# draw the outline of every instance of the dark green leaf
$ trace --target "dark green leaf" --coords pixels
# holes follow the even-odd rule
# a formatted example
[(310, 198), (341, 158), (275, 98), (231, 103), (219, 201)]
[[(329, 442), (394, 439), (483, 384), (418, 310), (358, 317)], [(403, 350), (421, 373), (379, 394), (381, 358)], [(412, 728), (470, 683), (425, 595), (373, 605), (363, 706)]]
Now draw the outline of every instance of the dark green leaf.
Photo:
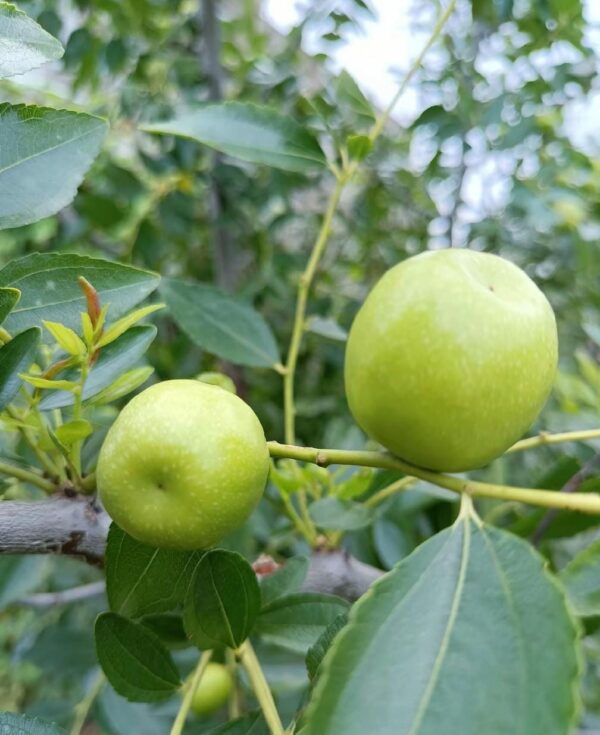
[(592, 544), (586, 549), (578, 554), (574, 558), (561, 572), (559, 577), (566, 591), (570, 604), (577, 615), (581, 617), (589, 617), (600, 616), (600, 539)]
[(273, 573), (266, 576), (261, 579), (260, 584), (263, 608), (267, 606), (275, 600), (285, 595), (298, 591), (301, 587), (307, 575), (309, 563), (308, 558), (303, 556), (298, 556), (290, 559), (286, 560), (282, 567)]
[(23, 382), (19, 374), (28, 371), (35, 359), (36, 351), (41, 338), (41, 330), (37, 327), (32, 327), (14, 337), (0, 348), (0, 410), (4, 410), (18, 392)]
[(63, 49), (61, 44), (32, 19), (12, 4), (0, 1), (0, 78), (10, 77), (36, 68), (49, 61), (59, 59), (63, 54)]
[(55, 724), (47, 722), (37, 718), (23, 715), (4, 712), (0, 714), (0, 731), (1, 735), (67, 735), (66, 731)]
[(228, 102), (221, 104), (208, 105), (193, 111), (182, 113), (173, 120), (147, 125), (141, 128), (149, 132), (177, 135), (195, 140), (233, 157), (286, 170), (302, 172), (325, 166), (325, 157), (315, 137), (289, 117), (268, 108), (246, 103)]
[(187, 636), (184, 629), (182, 616), (174, 613), (162, 613), (147, 615), (140, 620), (141, 624), (145, 626), (155, 633), (167, 647), (173, 649), (186, 648), (192, 645)]
[(310, 504), (310, 515), (317, 526), (323, 529), (334, 530), (356, 530), (370, 525), (376, 517), (378, 509), (366, 507), (362, 504), (348, 500), (343, 500), (332, 497), (327, 497)]
[(179, 325), (194, 342), (207, 351), (237, 364), (255, 367), (272, 367), (279, 362), (278, 348), (271, 330), (260, 314), (247, 304), (211, 286), (172, 279), (163, 279), (160, 288), (160, 296), (166, 302), (171, 314)]
[(298, 593), (279, 598), (263, 609), (257, 623), (256, 628), (268, 641), (305, 654), (310, 646), (314, 645), (318, 638), (337, 616), (347, 612), (349, 605), (345, 600), (331, 595), (304, 593)]
[(37, 253), (12, 261), (0, 271), (0, 286), (17, 287), (21, 292), (21, 299), (6, 320), (6, 328), (12, 332), (20, 332), (32, 326), (41, 326), (42, 320), (59, 322), (76, 331), (80, 330), (80, 313), (86, 310), (86, 302), (78, 283), (78, 276), (84, 276), (95, 288), (103, 305), (110, 304), (108, 315), (109, 322), (118, 318), (147, 297), (158, 285), (159, 277), (151, 272), (105, 260), (72, 254), (56, 253)]
[(250, 634), (261, 608), (261, 594), (256, 575), (249, 563), (238, 553), (219, 549), (207, 552), (197, 566), (186, 596), (184, 612), (184, 626), (189, 637), (199, 648), (212, 648), (221, 645), (237, 649)]
[(455, 525), (430, 539), (379, 581), (353, 608), (348, 625), (337, 637), (323, 663), (302, 735), (365, 735), (376, 721), (378, 735), (405, 733), (415, 735), (480, 735), (486, 733), (497, 735), (567, 735), (578, 713), (577, 690), (580, 672), (577, 651), (578, 630), (567, 609), (564, 595), (545, 569), (545, 562), (529, 544), (503, 531), (481, 525), (480, 520), (461, 516)]
[(55, 213), (71, 202), (87, 170), (98, 153), (108, 128), (106, 120), (82, 113), (32, 106), (4, 104), (0, 104), (0, 229), (10, 228), (32, 223)]
[[(83, 393), (84, 400), (89, 400), (99, 393), (117, 378), (140, 360), (152, 342), (157, 332), (156, 327), (149, 325), (133, 327), (116, 340), (101, 350), (99, 358), (91, 370), (85, 385)], [(38, 406), (44, 411), (64, 407), (72, 404), (74, 400), (73, 393), (66, 391), (53, 391), (46, 394)], [(76, 372), (67, 371), (62, 375), (67, 379), (76, 378)]]
[(372, 148), (372, 141), (367, 135), (353, 135), (348, 137), (347, 144), (348, 152), (351, 158), (361, 162), (370, 152)]
[(170, 611), (183, 601), (194, 567), (200, 557), (195, 553), (153, 548), (132, 538), (113, 523), (109, 531), (106, 554), (106, 567), (107, 595), (111, 610), (125, 616), (135, 618), (154, 613)]
[(306, 664), (308, 673), (310, 680), (314, 679), (318, 672), (322, 660), (329, 649), (334, 639), (340, 631), (346, 624), (348, 620), (348, 613), (340, 613), (323, 632), (316, 641), (309, 649), (306, 655)]
[(150, 630), (113, 612), (102, 614), (97, 618), (95, 628), (96, 647), (99, 662), (110, 683), (119, 694), (132, 701), (146, 702), (157, 701), (170, 697), (180, 686), (180, 678), (174, 663), (166, 648)]

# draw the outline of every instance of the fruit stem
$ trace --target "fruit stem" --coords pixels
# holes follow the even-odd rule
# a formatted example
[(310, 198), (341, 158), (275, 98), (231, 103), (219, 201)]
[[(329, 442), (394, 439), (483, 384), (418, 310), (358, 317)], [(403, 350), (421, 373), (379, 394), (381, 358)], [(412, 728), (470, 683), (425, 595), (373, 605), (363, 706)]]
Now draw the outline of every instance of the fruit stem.
[(460, 494), (494, 498), (506, 501), (513, 501), (545, 507), (576, 511), (591, 514), (600, 514), (600, 493), (574, 493), (567, 495), (551, 490), (544, 490), (492, 484), (454, 477), (417, 467), (389, 454), (372, 451), (358, 451), (314, 448), (280, 444), (276, 442), (268, 442), (271, 457), (288, 458), (314, 463), (320, 466), (326, 466), (333, 464), (363, 466), (391, 470), (399, 470), (409, 476), (418, 478)]
[(300, 347), (305, 327), (308, 296), (315, 274), (329, 238), (331, 232), (334, 215), (346, 182), (345, 178), (338, 178), (334, 189), (330, 197), (317, 239), (313, 247), (307, 266), (300, 278), (298, 289), (293, 327), (283, 379), (284, 385), (284, 433), (286, 442), (293, 443), (295, 439), (295, 417), (294, 388), (295, 374)]
[(512, 453), (538, 447), (544, 445), (550, 445), (569, 442), (583, 441), (600, 438), (600, 427), (594, 429), (559, 433), (553, 434), (545, 432), (541, 432), (535, 436), (526, 438), (517, 442), (505, 452)]
[(266, 721), (272, 735), (284, 735), (284, 729), (273, 698), (270, 688), (260, 665), (259, 661), (249, 640), (247, 640), (236, 650), (236, 654), (246, 670), (257, 700), (261, 708)]
[[(303, 334), (305, 329), (307, 300), (314, 277), (330, 236), (334, 216), (344, 188), (354, 175), (361, 162), (357, 160), (344, 160), (341, 172), (335, 163), (330, 162), (330, 168), (336, 177), (336, 184), (328, 202), (321, 226), (305, 270), (300, 278), (297, 296), (294, 321), (286, 363), (283, 369), (279, 368), (278, 372), (283, 375), (284, 389), (284, 434), (286, 443), (293, 443), (295, 439), (295, 418), (294, 385), (297, 362)], [(380, 135), (394, 108), (418, 69), (430, 48), (441, 33), (447, 21), (456, 7), (457, 0), (450, 0), (448, 6), (439, 17), (429, 38), (407, 72), (392, 100), (384, 111), (377, 118), (369, 134), (369, 139), (372, 145)]]
[(367, 507), (374, 507), (393, 495), (406, 489), (416, 482), (416, 478), (408, 476), (400, 479), (383, 488), (365, 501), (364, 504)]
[(204, 673), (212, 657), (212, 649), (202, 653), (196, 668), (186, 689), (185, 694), (175, 720), (171, 729), (170, 735), (181, 735), (188, 714), (195, 694)]
[(99, 671), (90, 688), (83, 699), (75, 706), (75, 718), (70, 733), (73, 735), (79, 735), (84, 726), (92, 706), (95, 700), (99, 694), (106, 680), (102, 671)]

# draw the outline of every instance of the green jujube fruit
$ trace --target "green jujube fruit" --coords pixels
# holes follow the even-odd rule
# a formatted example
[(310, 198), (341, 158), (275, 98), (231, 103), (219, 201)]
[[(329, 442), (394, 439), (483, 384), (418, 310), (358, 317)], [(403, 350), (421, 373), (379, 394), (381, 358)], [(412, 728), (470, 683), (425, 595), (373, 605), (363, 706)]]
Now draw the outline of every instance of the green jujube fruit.
[(541, 411), (551, 389), (557, 366), (558, 341), (554, 313), (544, 294), (520, 268), (500, 256), (463, 249), (450, 249), (423, 253), (408, 259), (389, 270), (373, 288), (355, 318), (348, 339), (345, 362), (345, 388), (351, 412), (362, 429), (391, 452), (414, 465), (438, 471), (457, 472), (481, 467), (500, 455), (525, 433)]

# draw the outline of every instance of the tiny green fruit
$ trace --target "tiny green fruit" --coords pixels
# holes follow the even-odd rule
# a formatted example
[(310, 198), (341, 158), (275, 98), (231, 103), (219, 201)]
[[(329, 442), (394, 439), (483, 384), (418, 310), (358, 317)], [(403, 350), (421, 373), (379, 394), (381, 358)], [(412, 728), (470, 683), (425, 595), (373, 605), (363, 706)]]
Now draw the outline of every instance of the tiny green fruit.
[(192, 711), (198, 716), (205, 716), (213, 714), (227, 703), (233, 687), (233, 680), (231, 675), (227, 668), (222, 664), (211, 662), (207, 665), (192, 700)]
[(397, 456), (415, 465), (439, 471), (463, 471), (481, 467), (500, 455), (530, 427), (548, 398), (556, 371), (558, 346), (556, 326), (553, 310), (543, 293), (521, 269), (499, 256), (459, 248), (424, 253), (406, 260), (389, 270), (374, 287), (356, 316), (346, 345), (345, 384), (350, 410), (365, 432)]
[(269, 469), (269, 455), (262, 426), (252, 409), (237, 396), (219, 387), (194, 380), (171, 380), (154, 385), (133, 398), (122, 411), (109, 431), (101, 449), (97, 470), (97, 481), (101, 499), (108, 513), (123, 530), (138, 540), (153, 546), (180, 549), (202, 549), (210, 547), (243, 524), (257, 504), (264, 490)]

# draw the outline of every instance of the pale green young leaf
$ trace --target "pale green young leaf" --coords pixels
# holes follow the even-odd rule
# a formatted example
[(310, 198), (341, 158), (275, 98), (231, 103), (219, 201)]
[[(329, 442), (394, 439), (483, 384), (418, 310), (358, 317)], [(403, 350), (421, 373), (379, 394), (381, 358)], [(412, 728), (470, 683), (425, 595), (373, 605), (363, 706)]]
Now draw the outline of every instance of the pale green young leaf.
[(85, 342), (88, 347), (92, 345), (94, 333), (94, 328), (91, 321), (89, 314), (86, 312), (81, 312), (81, 318), (82, 334)]
[(61, 323), (43, 320), (43, 325), (50, 333), (61, 348), (72, 356), (83, 356), (86, 352), (86, 348), (84, 343), (78, 335), (71, 329), (65, 326)]
[(137, 323), (142, 319), (152, 313), (160, 309), (164, 308), (165, 304), (152, 304), (138, 309), (122, 318), (110, 326), (102, 335), (96, 344), (97, 347), (102, 347), (112, 342)]
[(55, 430), (55, 435), (61, 444), (67, 447), (71, 446), (75, 443), (83, 440), (92, 434), (93, 430), (92, 424), (88, 420), (78, 419), (67, 422), (59, 426)]
[(79, 383), (67, 380), (53, 380), (25, 374), (20, 374), (20, 378), (26, 382), (37, 388), (51, 390), (65, 390), (73, 392), (79, 388)]

